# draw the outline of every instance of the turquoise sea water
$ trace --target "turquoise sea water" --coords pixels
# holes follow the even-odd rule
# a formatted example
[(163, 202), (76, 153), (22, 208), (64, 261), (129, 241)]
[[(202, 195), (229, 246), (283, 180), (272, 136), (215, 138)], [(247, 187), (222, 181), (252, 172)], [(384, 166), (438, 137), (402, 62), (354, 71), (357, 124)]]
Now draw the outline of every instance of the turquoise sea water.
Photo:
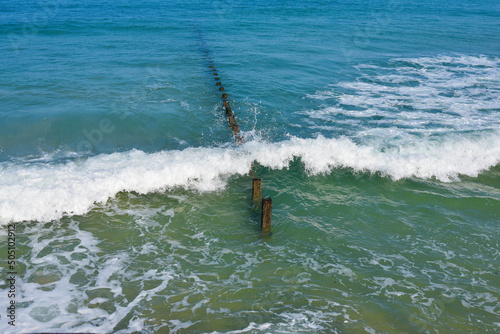
[[(500, 333), (500, 229), (500, 4), (490, 1), (273, 1), (166, 1), (48, 1), (12, 1), (0, 3), (0, 259), (0, 333), (64, 332), (127, 333)], [(260, 234), (260, 210), (251, 200), (252, 177), (263, 179), (263, 195), (273, 199), (273, 225), (271, 235)], [(238, 144), (231, 135), (210, 65), (215, 66), (246, 142)], [(9, 298), (8, 223), (16, 225), (16, 298)], [(6, 309), (12, 299), (16, 301), (16, 327), (9, 325)]]

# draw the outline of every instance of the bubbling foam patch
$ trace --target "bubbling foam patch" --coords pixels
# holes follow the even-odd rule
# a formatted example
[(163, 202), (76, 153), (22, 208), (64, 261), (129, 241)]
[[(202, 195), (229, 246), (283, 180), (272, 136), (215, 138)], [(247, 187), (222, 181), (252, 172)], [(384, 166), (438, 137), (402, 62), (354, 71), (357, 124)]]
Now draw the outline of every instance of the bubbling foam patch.
[(221, 190), (226, 186), (228, 177), (246, 175), (254, 161), (270, 169), (286, 169), (294, 158), (300, 158), (310, 176), (327, 173), (336, 168), (351, 168), (355, 171), (378, 173), (396, 180), (409, 177), (434, 178), (444, 182), (458, 180), (459, 175), (475, 176), (500, 162), (500, 132), (488, 132), (480, 134), (459, 135), (430, 139), (425, 137), (413, 142), (393, 143), (387, 147), (382, 142), (369, 145), (358, 144), (348, 138), (330, 139), (320, 136), (314, 139), (292, 138), (286, 141), (276, 143), (248, 142), (238, 147), (220, 148), (190, 148), (180, 151), (164, 151), (150, 154), (136, 150), (120, 153), (107, 154), (61, 164), (49, 163), (21, 164), (9, 162), (0, 165), (0, 222), (32, 220), (47, 221), (61, 218), (65, 214), (73, 215), (84, 214), (96, 203), (103, 203), (122, 191), (132, 191), (143, 194), (177, 188), (181, 188), (203, 192)]
[(311, 121), (320, 120), (322, 126), (331, 122), (347, 125), (355, 126), (359, 138), (365, 134), (357, 128), (372, 131), (376, 128), (383, 128), (382, 132), (388, 128), (399, 129), (407, 133), (411, 132), (430, 133), (454, 131), (474, 131), (488, 129), (498, 129), (500, 125), (498, 114), (500, 107), (500, 59), (481, 56), (440, 56), (419, 58), (397, 59), (378, 64), (362, 64), (356, 67), (360, 75), (356, 80), (343, 82), (331, 85), (331, 89), (317, 92), (307, 97), (321, 101), (322, 105), (319, 109), (302, 111)]

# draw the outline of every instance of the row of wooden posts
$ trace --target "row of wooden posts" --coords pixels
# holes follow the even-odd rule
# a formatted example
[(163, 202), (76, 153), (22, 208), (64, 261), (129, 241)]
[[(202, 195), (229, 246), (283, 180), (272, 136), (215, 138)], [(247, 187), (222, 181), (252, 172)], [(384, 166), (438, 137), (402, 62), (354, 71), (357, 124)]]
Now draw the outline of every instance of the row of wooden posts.
[[(256, 203), (261, 200), (261, 231), (268, 234), (271, 230), (272, 204), (272, 198), (262, 198), (262, 180), (259, 178), (254, 178), (253, 181), (252, 200)], [(235, 138), (238, 143), (242, 143), (243, 139), (240, 134), (239, 124), (236, 123), (236, 120), (232, 110), (229, 104), (228, 95), (226, 92), (222, 93), (223, 109), (225, 110), (225, 114), (228, 119), (229, 125), (233, 131)], [(220, 80), (219, 74), (213, 65), (209, 65), (212, 71), (216, 81), (216, 86), (218, 86), (220, 91), (225, 91)]]
[[(243, 138), (240, 135), (240, 131), (239, 124), (236, 123), (235, 117), (229, 104), (228, 95), (227, 93), (222, 93), (223, 107), (225, 111), (225, 114), (228, 119), (229, 125), (232, 129), (235, 137), (238, 142), (243, 142)], [(210, 67), (215, 77), (216, 82), (216, 86), (218, 86), (220, 91), (225, 91), (224, 87), (223, 87), (216, 69), (212, 64)]]

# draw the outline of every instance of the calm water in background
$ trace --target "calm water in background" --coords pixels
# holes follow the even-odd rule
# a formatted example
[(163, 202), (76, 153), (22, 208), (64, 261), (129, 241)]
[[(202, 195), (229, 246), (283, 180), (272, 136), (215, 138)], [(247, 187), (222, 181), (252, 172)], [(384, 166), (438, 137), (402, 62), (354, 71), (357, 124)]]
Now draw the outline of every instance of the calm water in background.
[[(51, 2), (15, 1), (0, 4), (0, 221), (2, 225), (0, 254), (7, 255), (7, 223), (16, 222), (18, 262), (16, 328), (8, 325), (5, 311), (0, 313), (0, 330), (5, 333), (63, 331), (73, 332), (220, 333), (317, 333), (471, 333), (500, 332), (499, 274), (500, 154), (500, 5), (492, 1), (361, 1), (257, 2), (229, 1)], [(263, 179), (263, 195), (273, 197), (273, 232), (267, 238), (259, 233), (259, 210), (250, 202), (252, 161), (257, 175)], [(223, 114), (220, 95), (209, 67), (214, 62), (247, 142), (236, 146)], [(1, 282), (1, 310), (7, 308), (7, 283)], [(1, 261), (0, 275), (7, 278), (7, 262)]]

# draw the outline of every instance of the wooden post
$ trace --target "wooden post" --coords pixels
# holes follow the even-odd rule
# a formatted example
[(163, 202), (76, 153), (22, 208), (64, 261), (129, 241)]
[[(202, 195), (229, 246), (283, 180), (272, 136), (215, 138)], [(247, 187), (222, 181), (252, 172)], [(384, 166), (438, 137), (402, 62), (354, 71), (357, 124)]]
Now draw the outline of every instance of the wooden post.
[(232, 128), (236, 121), (235, 122), (235, 117), (236, 116), (233, 115), (229, 116), (229, 126)]
[(262, 183), (260, 178), (254, 178), (253, 181), (253, 190), (252, 197), (253, 201), (257, 201), (257, 200), (261, 199), (261, 191)]
[(272, 205), (272, 199), (270, 198), (265, 198), (263, 200), (262, 198), (262, 203), (261, 224), (261, 228), (262, 232), (270, 232), (271, 228)]
[(224, 87), (220, 87), (219, 90), (220, 91), (224, 91)]
[(240, 131), (239, 129), (239, 125), (237, 124), (233, 124), (233, 127), (232, 125), (234, 135), (238, 135)]
[(218, 86), (221, 86), (223, 84), (220, 82), (216, 82), (217, 87)]
[(225, 107), (229, 107), (229, 101), (228, 100), (224, 100), (223, 102), (223, 106)]
[(232, 115), (232, 109), (228, 106), (226, 107), (225, 108), (226, 112), (226, 116), (228, 117)]
[(223, 99), (227, 99), (228, 97), (227, 93), (223, 93), (222, 96)]

